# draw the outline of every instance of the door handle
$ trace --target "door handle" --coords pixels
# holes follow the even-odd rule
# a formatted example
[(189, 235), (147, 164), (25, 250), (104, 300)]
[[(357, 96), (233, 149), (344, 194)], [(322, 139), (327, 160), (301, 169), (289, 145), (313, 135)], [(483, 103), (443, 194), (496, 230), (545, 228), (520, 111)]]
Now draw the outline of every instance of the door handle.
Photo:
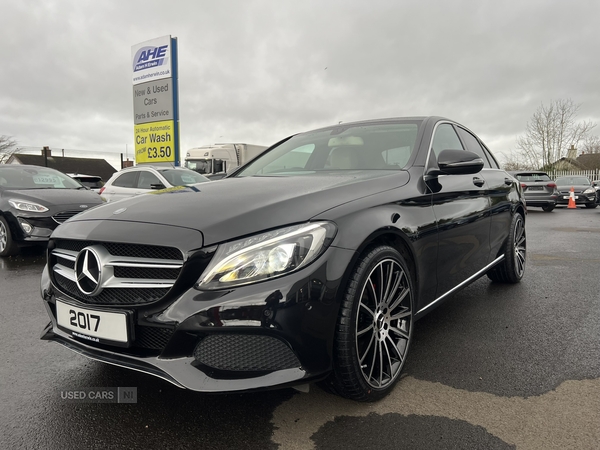
[(505, 178), (504, 181), (505, 184), (508, 185), (512, 185), (513, 181), (513, 180), (509, 178)]
[(484, 180), (480, 178), (474, 177), (473, 180), (474, 185), (481, 187), (485, 184), (485, 180)]

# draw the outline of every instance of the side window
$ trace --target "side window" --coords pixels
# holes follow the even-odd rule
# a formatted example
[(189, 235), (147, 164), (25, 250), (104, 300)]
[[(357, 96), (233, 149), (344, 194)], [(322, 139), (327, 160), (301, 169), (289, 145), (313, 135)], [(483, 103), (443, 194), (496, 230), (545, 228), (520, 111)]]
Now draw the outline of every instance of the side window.
[(490, 161), (491, 166), (496, 169), (500, 169), (500, 167), (496, 160), (489, 150), (485, 145), (486, 144), (482, 144), (484, 152), (487, 156), (489, 161)]
[(137, 176), (137, 172), (126, 172), (121, 175), (117, 178), (115, 180), (112, 184), (115, 186), (129, 188), (134, 188)]
[(139, 178), (137, 186), (140, 189), (152, 189), (152, 184), (162, 184), (162, 183), (157, 176), (150, 172), (144, 171), (140, 171)]
[(449, 149), (456, 150), (464, 150), (460, 141), (452, 125), (448, 124), (441, 124), (436, 129), (432, 144), (432, 148), (436, 158), (438, 157), (441, 151)]
[(481, 157), (484, 163), (484, 168), (491, 168), (488, 158), (479, 142), (472, 134), (461, 128), (457, 127), (458, 132), (461, 138), (465, 144), (467, 150), (477, 154)]

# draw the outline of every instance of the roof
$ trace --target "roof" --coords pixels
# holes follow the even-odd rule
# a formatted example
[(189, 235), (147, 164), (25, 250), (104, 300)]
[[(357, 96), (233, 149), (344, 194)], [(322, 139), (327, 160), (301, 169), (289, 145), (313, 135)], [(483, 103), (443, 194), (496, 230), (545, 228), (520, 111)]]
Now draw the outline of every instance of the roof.
[(581, 170), (585, 170), (588, 168), (578, 161), (578, 160), (566, 157), (563, 157), (553, 163), (547, 165), (548, 168), (564, 167), (565, 165), (569, 165), (574, 167), (577, 169)]
[(586, 153), (580, 155), (577, 159), (578, 162), (583, 165), (587, 169), (593, 170), (600, 169), (600, 153)]
[[(64, 173), (81, 173), (99, 176), (105, 181), (109, 179), (111, 175), (117, 171), (113, 166), (103, 159), (70, 157), (54, 156), (47, 157), (47, 166)], [(15, 163), (30, 165), (45, 166), (45, 156), (39, 155), (13, 154), (7, 162), (8, 164)]]

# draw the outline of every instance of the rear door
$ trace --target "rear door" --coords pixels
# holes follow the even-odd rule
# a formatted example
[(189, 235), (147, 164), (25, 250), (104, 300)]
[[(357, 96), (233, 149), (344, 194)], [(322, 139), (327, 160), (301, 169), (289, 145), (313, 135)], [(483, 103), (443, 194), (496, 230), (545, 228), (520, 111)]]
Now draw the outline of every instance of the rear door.
[(507, 236), (512, 217), (511, 206), (512, 205), (511, 198), (516, 195), (517, 185), (516, 181), (504, 171), (500, 169), (497, 163), (489, 152), (482, 145), (478, 138), (474, 136), (471, 132), (459, 126), (455, 127), (466, 149), (479, 155), (484, 160), (484, 167), (481, 173), (486, 182), (486, 189), (490, 202), (490, 255), (489, 262), (495, 259), (501, 247)]
[[(490, 249), (490, 205), (489, 186), (482, 172), (476, 174), (464, 175), (442, 175), (438, 177), (433, 194), (433, 208), (437, 223), (439, 239), (438, 263), (436, 268), (438, 281), (437, 297), (441, 296), (464, 281), (487, 265), (489, 261)], [(437, 165), (437, 157), (441, 151), (447, 149), (464, 150), (453, 124), (442, 122), (437, 124), (433, 134), (429, 161)]]

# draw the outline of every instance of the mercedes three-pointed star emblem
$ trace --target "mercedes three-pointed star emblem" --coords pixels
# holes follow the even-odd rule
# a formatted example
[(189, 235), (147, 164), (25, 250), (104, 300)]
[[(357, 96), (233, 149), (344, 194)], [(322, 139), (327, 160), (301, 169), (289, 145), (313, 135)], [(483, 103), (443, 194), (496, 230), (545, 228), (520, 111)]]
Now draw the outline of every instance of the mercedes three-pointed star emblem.
[(101, 290), (101, 264), (99, 255), (92, 247), (87, 247), (80, 251), (77, 257), (75, 265), (76, 283), (81, 292), (87, 295), (93, 296), (98, 294)]

